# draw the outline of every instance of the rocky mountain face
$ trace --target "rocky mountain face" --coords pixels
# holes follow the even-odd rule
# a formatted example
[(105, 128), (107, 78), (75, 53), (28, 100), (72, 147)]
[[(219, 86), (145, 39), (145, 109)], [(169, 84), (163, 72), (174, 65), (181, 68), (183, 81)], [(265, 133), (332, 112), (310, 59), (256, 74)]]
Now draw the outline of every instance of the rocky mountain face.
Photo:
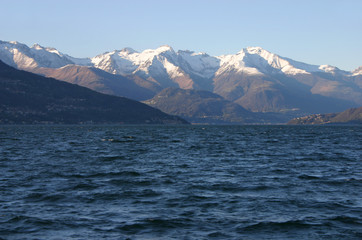
[(221, 66), (214, 76), (214, 91), (229, 100), (233, 101), (250, 110), (260, 112), (280, 112), (301, 110), (307, 112), (327, 112), (334, 109), (342, 110), (349, 106), (358, 105), (362, 104), (362, 90), (358, 85), (354, 83), (351, 76), (352, 74), (330, 66), (315, 66), (280, 57), (261, 48), (257, 47), (244, 49), (235, 55), (222, 56)]
[(32, 69), (32, 72), (38, 74), (48, 77), (53, 78), (82, 86), (101, 93), (129, 98), (140, 101), (152, 98), (157, 92), (161, 90), (157, 85), (143, 81), (142, 79), (135, 77), (125, 77), (121, 75), (111, 74), (100, 69), (85, 66), (73, 65), (67, 65), (60, 68), (38, 68)]
[[(210, 91), (250, 111), (259, 112), (291, 113), (298, 115), (317, 113), (337, 112), (353, 107), (362, 106), (362, 72), (361, 67), (351, 72), (344, 71), (330, 65), (311, 65), (276, 55), (259, 47), (252, 47), (246, 48), (235, 54), (218, 56), (214, 57), (204, 53), (198, 53), (190, 51), (174, 51), (171, 47), (166, 45), (155, 49), (149, 49), (142, 52), (138, 52), (130, 48), (104, 53), (92, 58), (80, 59), (71, 57), (52, 48), (47, 48), (35, 45), (30, 48), (23, 44), (15, 42), (0, 42), (0, 59), (12, 66), (75, 83), (106, 93), (124, 96), (139, 100), (153, 97), (163, 89), (171, 87), (176, 88)], [(88, 72), (94, 73), (96, 69), (103, 72), (97, 72), (97, 77), (89, 77)]]
[(158, 93), (153, 99), (143, 102), (151, 106), (159, 109), (166, 113), (179, 116), (191, 122), (200, 123), (256, 123), (261, 121), (253, 113), (248, 111), (239, 105), (226, 100), (220, 96), (207, 91), (195, 90), (186, 90), (178, 88), (167, 88)]
[(50, 78), (43, 77), (29, 72), (18, 70), (5, 64), (0, 61), (0, 123), (5, 124), (12, 124), (57, 123), (70, 123), (74, 124), (83, 123), (113, 123), (146, 124), (157, 124), (172, 123), (183, 124), (187, 122), (178, 117), (168, 115), (158, 110), (136, 101), (121, 97), (112, 96), (99, 93), (83, 87)]
[(297, 118), (293, 119), (292, 120), (288, 122), (288, 124), (293, 125), (307, 125), (334, 124), (362, 124), (362, 107), (358, 108), (356, 108), (348, 109), (340, 113), (320, 114), (315, 114)]
[(166, 113), (179, 116), (193, 123), (229, 124), (254, 124), (279, 123), (288, 121), (291, 117), (286, 114), (256, 113), (249, 111), (237, 104), (227, 100), (220, 96), (209, 91), (174, 88), (167, 88), (163, 90), (150, 100), (144, 101), (144, 103), (161, 110)]

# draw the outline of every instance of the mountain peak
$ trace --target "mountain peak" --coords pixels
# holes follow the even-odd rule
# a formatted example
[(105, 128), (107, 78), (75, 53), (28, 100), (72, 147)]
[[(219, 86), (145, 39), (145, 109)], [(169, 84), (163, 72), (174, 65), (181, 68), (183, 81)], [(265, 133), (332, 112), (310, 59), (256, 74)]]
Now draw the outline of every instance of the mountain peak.
[(33, 46), (31, 48), (39, 50), (42, 49), (46, 49), (44, 47), (37, 43), (33, 44)]
[(242, 50), (246, 50), (244, 52), (251, 54), (257, 54), (259, 55), (263, 53), (270, 53), (270, 52), (260, 47), (248, 47)]
[(337, 67), (329, 65), (321, 65), (320, 64), (319, 69), (324, 71), (325, 72), (333, 73), (337, 71), (339, 71), (339, 69)]
[(170, 45), (166, 44), (162, 45), (158, 48), (167, 48), (172, 49), (172, 47)]
[(260, 51), (264, 50), (264, 49), (258, 46), (255, 46), (251, 47), (247, 47), (246, 49), (249, 51)]
[(28, 49), (29, 47), (26, 45), (17, 41), (0, 41), (0, 44), (4, 44), (4, 45), (9, 47), (12, 48), (24, 49)]
[(121, 50), (120, 51), (120, 52), (124, 52), (130, 54), (137, 53), (137, 51), (130, 47), (126, 47)]
[(351, 72), (353, 73), (351, 74), (356, 75), (362, 75), (362, 66), (359, 67)]
[(38, 50), (44, 50), (50, 53), (54, 53), (58, 55), (62, 55), (56, 48), (48, 47), (41, 46), (40, 44), (36, 43), (31, 47), (31, 49)]
[(168, 45), (163, 45), (161, 46), (156, 49), (156, 51), (162, 53), (160, 52), (172, 51), (173, 52), (174, 51), (172, 47)]

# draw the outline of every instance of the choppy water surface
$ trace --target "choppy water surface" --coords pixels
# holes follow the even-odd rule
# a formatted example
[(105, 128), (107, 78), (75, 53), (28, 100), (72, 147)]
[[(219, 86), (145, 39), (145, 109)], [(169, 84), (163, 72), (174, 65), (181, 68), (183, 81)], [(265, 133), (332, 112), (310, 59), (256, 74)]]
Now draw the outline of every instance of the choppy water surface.
[(279, 126), (0, 126), (0, 238), (5, 239), (321, 239), (362, 239), (362, 128), (355, 126), (325, 126), (321, 127)]

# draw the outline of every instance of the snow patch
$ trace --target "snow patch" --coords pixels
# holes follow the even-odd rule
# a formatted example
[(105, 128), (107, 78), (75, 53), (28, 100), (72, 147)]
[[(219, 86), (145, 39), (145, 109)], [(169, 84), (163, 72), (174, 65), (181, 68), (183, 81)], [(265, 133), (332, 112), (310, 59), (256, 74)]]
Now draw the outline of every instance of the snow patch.
[(168, 61), (166, 58), (163, 62), (163, 66), (164, 66), (168, 75), (172, 78), (180, 77), (185, 76), (183, 72), (182, 72), (178, 66), (176, 66)]
[(352, 72), (352, 76), (362, 75), (362, 66), (360, 66), (360, 67), (356, 69), (353, 71)]
[[(191, 51), (178, 51), (179, 61), (180, 66), (187, 68), (195, 74), (205, 78), (211, 78), (216, 72), (220, 66), (220, 61), (218, 58), (209, 56), (208, 54), (199, 52), (200, 53), (196, 53)], [(184, 65), (187, 64), (187, 66)]]
[(320, 68), (318, 69), (325, 71), (323, 72), (333, 73), (337, 70), (339, 69), (335, 67), (330, 65), (322, 65), (318, 67)]

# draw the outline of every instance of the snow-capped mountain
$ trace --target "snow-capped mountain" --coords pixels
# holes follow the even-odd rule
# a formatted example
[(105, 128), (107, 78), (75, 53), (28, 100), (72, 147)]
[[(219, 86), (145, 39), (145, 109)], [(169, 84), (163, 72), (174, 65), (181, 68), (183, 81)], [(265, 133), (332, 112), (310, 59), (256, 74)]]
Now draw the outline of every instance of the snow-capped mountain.
[(243, 49), (235, 55), (228, 55), (220, 56), (219, 58), (221, 61), (221, 66), (218, 70), (218, 75), (227, 71), (242, 72), (249, 74), (254, 74), (258, 75), (263, 74), (273, 74), (282, 73), (291, 74), (306, 73), (305, 69), (300, 69), (294, 66), (288, 61), (275, 54), (269, 52), (259, 47), (250, 47)]
[(71, 57), (67, 55), (63, 54), (54, 48), (43, 47), (38, 44), (34, 44), (31, 48), (26, 45), (15, 41), (8, 42), (0, 41), (0, 52), (1, 60), (7, 64), (16, 67), (20, 69), (31, 69), (39, 67), (57, 68), (62, 67), (69, 64), (88, 65), (90, 61), (86, 59), (79, 59)]
[(328, 65), (313, 65), (300, 62), (287, 58), (278, 55), (270, 52), (260, 47), (249, 47), (243, 49), (235, 55), (229, 55), (219, 56), (220, 62), (220, 67), (217, 71), (222, 72), (229, 70), (240, 72), (246, 72), (252, 74), (284, 74), (288, 75), (309, 74), (317, 72), (324, 72), (329, 73), (342, 72), (345, 74), (349, 74), (348, 72), (344, 71), (332, 66)]
[(149, 49), (139, 52), (129, 48), (107, 52), (91, 58), (75, 58), (60, 52), (56, 48), (45, 47), (35, 44), (31, 47), (25, 45), (18, 42), (11, 41), (11, 42), (0, 41), (0, 56), (3, 61), (8, 64), (23, 69), (29, 69), (38, 67), (57, 68), (71, 64), (85, 66), (92, 66), (103, 70), (113, 74), (126, 75), (130, 75), (138, 73), (147, 77), (153, 77), (153, 74), (160, 76), (164, 75), (172, 78), (181, 77), (191, 77), (188, 75), (195, 75), (202, 78), (210, 79), (217, 75), (227, 71), (241, 72), (258, 75), (263, 74), (279, 74), (283, 73), (288, 75), (307, 74), (318, 72), (333, 73), (342, 73), (345, 75), (358, 75), (362, 74), (362, 70), (359, 68), (352, 72), (348, 72), (340, 70), (336, 67), (328, 65), (312, 65), (285, 58), (258, 47), (248, 47), (233, 55), (225, 55), (213, 57), (205, 53), (197, 53), (188, 50), (175, 52), (170, 46), (166, 45), (160, 47), (156, 49)]
[(210, 56), (208, 54), (200, 52), (198, 53), (194, 53), (196, 52), (185, 50), (187, 51), (178, 51), (178, 62), (182, 69), (185, 69), (186, 72), (191, 73), (203, 78), (212, 78), (217, 70), (219, 69), (220, 65), (220, 61), (218, 58)]
[(355, 76), (362, 75), (362, 66), (359, 67), (353, 71), (352, 70), (352, 75)]
[(163, 87), (170, 87), (170, 86), (188, 89), (189, 88), (197, 88), (197, 81), (191, 78), (193, 74), (202, 78), (212, 78), (218, 67), (219, 67), (217, 58), (208, 56), (207, 54), (197, 53), (186, 51), (180, 51), (176, 53), (170, 46), (165, 45), (155, 49), (148, 49), (142, 52), (138, 52), (130, 48), (126, 48), (119, 51), (113, 51), (99, 55), (91, 59), (94, 66), (110, 73), (124, 75), (130, 75), (134, 74), (151, 81), (158, 82)]
[[(252, 111), (293, 111), (297, 109), (311, 109), (307, 111), (318, 110), (325, 107), (330, 99), (336, 99), (343, 102), (341, 106), (347, 106), (362, 105), (362, 72), (361, 67), (352, 72), (343, 71), (334, 66), (324, 65), (313, 65), (293, 60), (270, 52), (260, 47), (251, 47), (245, 48), (235, 54), (218, 56), (211, 56), (205, 53), (201, 53), (185, 50), (175, 51), (172, 47), (165, 45), (155, 49), (149, 49), (139, 52), (129, 48), (103, 53), (91, 58), (75, 58), (60, 52), (53, 48), (43, 47), (36, 44), (30, 47), (20, 43), (0, 41), (0, 59), (6, 63), (17, 68), (40, 73), (52, 72), (48, 70), (38, 70), (42, 68), (57, 69), (70, 64), (74, 65), (94, 67), (112, 74), (126, 76), (139, 86), (149, 89), (153, 92), (169, 87), (176, 87), (184, 89), (194, 89), (211, 91)], [(312, 106), (316, 96), (326, 103), (317, 110)], [(298, 103), (303, 102), (311, 102), (307, 105)], [(332, 111), (338, 111), (344, 109), (336, 109)]]
[(56, 48), (45, 47), (35, 44), (31, 47), (15, 41), (0, 41), (0, 56), (3, 61), (10, 65), (15, 65), (19, 68), (28, 68), (41, 67), (58, 68), (70, 64), (88, 66), (92, 66), (106, 71), (113, 74), (128, 75), (141, 71), (149, 75), (151, 65), (158, 68), (160, 74), (165, 71), (169, 74), (176, 76), (182, 71), (186, 74), (194, 74), (204, 78), (211, 78), (218, 72), (224, 72), (225, 70), (242, 71), (257, 74), (264, 74), (283, 73), (291, 75), (294, 74), (305, 74), (317, 72), (324, 72), (329, 73), (342, 72), (347, 75), (358, 75), (362, 74), (361, 67), (352, 72), (343, 71), (334, 66), (326, 65), (312, 65), (300, 62), (287, 58), (279, 56), (260, 47), (248, 47), (233, 55), (225, 55), (213, 57), (205, 53), (197, 53), (187, 50), (182, 50), (175, 52), (168, 44), (155, 49), (147, 49), (142, 52), (138, 52), (130, 48), (125, 48), (121, 50), (115, 50), (111, 52), (107, 52), (91, 58), (75, 58), (60, 52)]

